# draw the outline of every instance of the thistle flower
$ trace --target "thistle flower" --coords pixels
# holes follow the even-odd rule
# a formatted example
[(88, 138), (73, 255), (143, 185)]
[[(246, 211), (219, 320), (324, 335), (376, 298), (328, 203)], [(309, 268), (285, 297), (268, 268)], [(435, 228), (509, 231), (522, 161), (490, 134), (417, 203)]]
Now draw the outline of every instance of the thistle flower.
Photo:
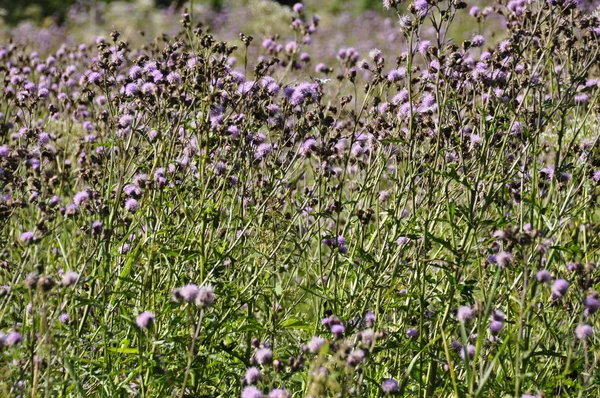
[(331, 326), (331, 331), (334, 336), (339, 339), (340, 338), (343, 336), (345, 329), (345, 327), (341, 324), (336, 324)]
[(386, 394), (395, 394), (399, 392), (399, 383), (394, 379), (385, 379), (382, 383), (381, 388), (383, 393)]
[(490, 323), (489, 328), (492, 335), (497, 335), (503, 329), (504, 325), (504, 323), (500, 321), (496, 320), (492, 320)]
[(307, 345), (307, 349), (310, 353), (314, 354), (318, 354), (322, 348), (327, 342), (327, 340), (323, 338), (318, 336), (313, 336)]
[(209, 285), (204, 285), (199, 288), (197, 296), (195, 300), (197, 305), (201, 307), (210, 307), (213, 303), (216, 298), (212, 285), (208, 284)]
[(25, 243), (32, 243), (34, 240), (34, 233), (30, 231), (26, 231), (28, 232), (23, 232), (20, 236), (20, 240)]
[(195, 301), (197, 299), (199, 292), (199, 288), (197, 285), (193, 284), (188, 284), (179, 290), (179, 293), (184, 301), (189, 302)]
[(284, 389), (275, 389), (271, 391), (270, 390), (268, 397), (271, 398), (291, 398), (291, 396), (292, 396), (290, 392)]
[(351, 366), (356, 366), (362, 362), (365, 356), (365, 352), (361, 349), (354, 349), (348, 356), (346, 362)]
[(589, 337), (593, 335), (593, 331), (594, 332), (592, 327), (586, 324), (580, 324), (575, 328), (575, 332), (576, 336), (579, 340), (585, 340)]
[(245, 387), (243, 391), (242, 390), (241, 398), (262, 398), (263, 396), (262, 392), (257, 388), (253, 386), (247, 386), (249, 387)]
[(270, 364), (272, 361), (273, 357), (273, 353), (271, 349), (266, 347), (260, 349), (258, 349), (255, 355), (255, 358), (258, 363), (262, 365)]
[(458, 309), (457, 313), (457, 317), (458, 321), (462, 323), (466, 323), (470, 321), (471, 320), (473, 316), (473, 312), (471, 308), (467, 306), (462, 306)]
[(155, 316), (152, 312), (146, 311), (138, 315), (136, 320), (136, 324), (142, 329), (147, 329), (151, 327), (154, 322), (155, 318)]
[(570, 284), (569, 282), (563, 279), (557, 279), (554, 283), (551, 290), (554, 298), (559, 298), (563, 296), (569, 288)]
[(584, 299), (583, 303), (585, 307), (584, 313), (588, 316), (593, 314), (597, 312), (600, 307), (600, 302), (596, 297), (592, 296), (589, 296)]
[(406, 333), (406, 336), (409, 338), (415, 338), (419, 336), (419, 332), (418, 329), (414, 328), (409, 328)]
[(549, 271), (542, 269), (536, 273), (536, 277), (537, 281), (543, 283), (547, 283), (551, 281), (552, 277)]
[(257, 383), (260, 380), (261, 374), (259, 369), (255, 367), (251, 367), (246, 370), (244, 377), (244, 381), (249, 385), (253, 385)]
[[(476, 348), (474, 345), (470, 344), (469, 343), (466, 347), (466, 352), (469, 358), (473, 358), (474, 357), (476, 352)], [(461, 348), (459, 352), (459, 356), (463, 359), (465, 359), (465, 348)]]
[(4, 339), (4, 344), (9, 347), (14, 346), (20, 345), (23, 341), (23, 338), (21, 333), (14, 330), (13, 330), (6, 335)]
[(127, 211), (134, 212), (138, 210), (139, 208), (139, 203), (136, 199), (132, 198), (130, 198), (126, 201), (124, 206)]

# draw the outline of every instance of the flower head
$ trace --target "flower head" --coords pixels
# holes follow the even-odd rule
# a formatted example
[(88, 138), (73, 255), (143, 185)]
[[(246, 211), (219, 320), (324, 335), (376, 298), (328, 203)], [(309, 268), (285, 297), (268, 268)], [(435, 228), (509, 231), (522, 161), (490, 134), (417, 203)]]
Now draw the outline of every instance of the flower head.
[(136, 324), (142, 329), (147, 329), (151, 327), (155, 319), (155, 315), (152, 312), (146, 311), (138, 315), (136, 320)]

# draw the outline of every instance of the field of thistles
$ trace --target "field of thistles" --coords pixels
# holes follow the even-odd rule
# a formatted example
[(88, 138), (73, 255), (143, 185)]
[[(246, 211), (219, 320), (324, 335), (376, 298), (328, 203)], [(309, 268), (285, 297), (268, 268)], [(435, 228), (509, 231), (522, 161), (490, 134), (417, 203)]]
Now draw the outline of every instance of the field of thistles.
[(454, 0), (383, 1), (376, 12), (316, 15), (317, 3), (287, 7), (257, 0), (245, 5), (225, 1), (221, 12), (202, 8), (135, 11), (117, 3), (91, 9), (73, 8), (63, 26), (40, 27), (30, 24), (0, 29), (0, 367), (0, 397), (240, 397), (244, 398), (327, 397), (600, 397), (598, 318), (600, 282), (600, 16), (591, 5), (573, 0), (512, 0), (483, 5)]

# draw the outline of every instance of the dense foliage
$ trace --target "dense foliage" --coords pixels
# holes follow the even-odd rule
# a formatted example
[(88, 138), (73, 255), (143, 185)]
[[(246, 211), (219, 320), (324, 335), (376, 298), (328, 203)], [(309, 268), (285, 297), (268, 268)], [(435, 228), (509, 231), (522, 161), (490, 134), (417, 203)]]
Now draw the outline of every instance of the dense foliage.
[[(0, 167), (0, 389), (2, 396), (286, 397), (469, 396), (600, 396), (598, 376), (599, 238), (598, 186), (600, 182), (599, 103), (600, 19), (571, 0), (531, 1), (515, 0), (479, 10), (458, 0), (401, 2), (386, 0), (383, 5), (400, 23), (381, 23), (386, 46), (363, 54), (349, 46), (330, 53), (319, 37), (323, 22), (296, 4), (293, 9), (288, 39), (275, 35), (257, 40), (242, 33), (235, 42), (222, 42), (191, 15), (183, 14), (180, 33), (133, 47), (117, 30), (90, 43), (66, 44), (49, 53), (13, 42), (1, 44)], [(457, 20), (475, 27), (468, 40), (457, 42), (449, 36)]]

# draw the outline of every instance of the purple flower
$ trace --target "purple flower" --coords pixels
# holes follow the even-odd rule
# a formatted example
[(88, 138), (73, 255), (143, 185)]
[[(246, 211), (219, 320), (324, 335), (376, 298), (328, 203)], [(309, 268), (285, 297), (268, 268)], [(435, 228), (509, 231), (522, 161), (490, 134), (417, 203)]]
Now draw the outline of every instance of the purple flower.
[(269, 364), (272, 362), (273, 357), (273, 353), (271, 349), (266, 347), (258, 350), (257, 351), (255, 355), (255, 358), (258, 363), (262, 365)]
[(323, 63), (318, 63), (315, 67), (315, 72), (318, 73), (325, 73), (329, 70), (327, 66)]
[(557, 279), (554, 283), (551, 290), (554, 298), (559, 298), (563, 296), (566, 292), (570, 285), (571, 284), (567, 281), (563, 279)]
[(284, 389), (275, 389), (271, 391), (270, 392), (268, 396), (270, 398), (291, 398), (291, 396), (290, 392)]
[(130, 97), (134, 96), (139, 92), (139, 88), (137, 84), (133, 82), (131, 83), (129, 83), (125, 86), (124, 91), (123, 91), (126, 96)]
[(585, 309), (585, 315), (590, 315), (596, 313), (600, 307), (600, 302), (597, 298), (592, 296), (589, 296), (584, 299), (583, 303), (586, 308)]
[(73, 198), (73, 202), (76, 206), (80, 206), (88, 200), (89, 200), (89, 193), (85, 190), (83, 191), (81, 191), (75, 194)]
[(137, 211), (139, 207), (139, 203), (136, 199), (132, 198), (130, 198), (126, 201), (125, 205), (125, 209), (128, 211), (133, 212)]
[(197, 285), (193, 284), (186, 284), (179, 292), (183, 300), (187, 302), (191, 302), (195, 300), (198, 296), (199, 291), (199, 287)]
[(195, 301), (198, 306), (203, 307), (210, 307), (213, 303), (216, 297), (212, 285), (208, 284), (209, 285), (204, 285), (199, 288), (197, 296)]
[(343, 325), (339, 324), (334, 324), (336, 325), (332, 325), (331, 330), (332, 334), (337, 338), (341, 338), (343, 335), (345, 331), (345, 327)]
[(512, 263), (512, 254), (508, 252), (502, 251), (498, 253), (497, 253), (495, 257), (496, 258), (496, 262), (501, 268), (505, 268), (506, 267)]
[(406, 68), (402, 67), (399, 67), (401, 68), (394, 69), (389, 72), (387, 77), (390, 82), (394, 83), (399, 81), (405, 77), (406, 75)]
[(359, 349), (355, 349), (348, 355), (347, 362), (350, 366), (356, 366), (364, 360), (365, 354), (363, 350)]
[(20, 236), (20, 240), (25, 243), (29, 243), (33, 242), (34, 238), (34, 233), (29, 231), (25, 232), (23, 232)]
[(251, 385), (255, 384), (260, 380), (261, 374), (259, 369), (255, 367), (251, 367), (246, 370), (244, 377), (245, 382), (249, 385)]
[(458, 309), (457, 314), (457, 318), (459, 322), (464, 323), (465, 323), (471, 320), (473, 316), (473, 312), (471, 308), (467, 306), (462, 306)]
[(293, 5), (293, 8), (292, 8), (295, 13), (301, 13), (303, 10), (303, 4), (301, 3), (297, 3)]
[(409, 328), (406, 333), (407, 337), (410, 338), (415, 338), (419, 336), (419, 332), (418, 329), (414, 328)]
[(484, 45), (485, 45), (486, 40), (485, 39), (482, 35), (475, 35), (472, 39), (471, 41), (473, 46), (476, 47), (481, 47)]
[(424, 17), (427, 13), (429, 9), (429, 4), (427, 0), (415, 0), (414, 3), (414, 7), (417, 13), (422, 17)]
[(384, 394), (396, 394), (399, 390), (399, 384), (396, 380), (392, 379), (385, 379), (382, 383), (381, 388)]
[(327, 340), (323, 338), (318, 336), (313, 336), (309, 342), (306, 347), (310, 353), (315, 354), (319, 353), (322, 347), (326, 344)]
[(538, 282), (544, 283), (548, 283), (552, 278), (550, 272), (544, 269), (542, 269), (536, 273), (536, 278)]
[[(470, 344), (469, 343), (466, 347), (466, 351), (469, 358), (473, 358), (474, 357), (476, 352), (476, 348), (474, 345)], [(463, 348), (462, 347), (459, 354), (461, 358), (465, 359), (465, 349)]]
[(155, 317), (153, 313), (148, 311), (145, 311), (138, 315), (136, 320), (136, 324), (142, 329), (147, 329), (152, 326), (153, 323), (155, 319)]
[(64, 325), (68, 324), (69, 320), (69, 318), (68, 313), (62, 313), (59, 317), (59, 322)]
[(263, 396), (262, 392), (257, 388), (253, 386), (248, 386), (242, 391), (241, 398), (262, 398)]
[(20, 345), (23, 341), (22, 334), (14, 330), (10, 332), (5, 336), (4, 343), (8, 346), (13, 346)]
[(62, 277), (61, 284), (66, 287), (75, 285), (79, 279), (79, 275), (78, 273), (73, 271), (69, 271), (69, 272), (64, 273)]
[(492, 320), (489, 326), (490, 331), (493, 335), (497, 335), (503, 329), (504, 325), (504, 323), (500, 321), (496, 320)]
[(575, 333), (577, 338), (581, 340), (584, 340), (593, 335), (593, 331), (594, 332), (592, 327), (586, 324), (579, 324), (575, 329)]

